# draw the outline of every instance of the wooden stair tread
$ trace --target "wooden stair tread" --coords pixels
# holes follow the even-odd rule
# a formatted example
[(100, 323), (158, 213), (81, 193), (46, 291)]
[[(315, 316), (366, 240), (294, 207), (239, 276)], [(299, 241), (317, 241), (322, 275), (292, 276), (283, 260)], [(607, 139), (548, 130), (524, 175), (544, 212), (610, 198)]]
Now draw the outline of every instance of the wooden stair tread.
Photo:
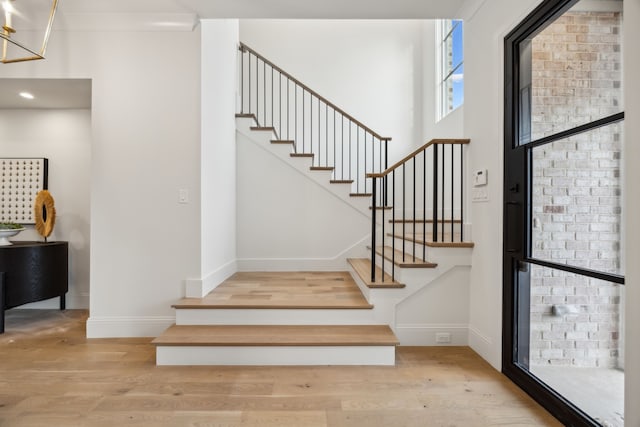
[(371, 281), (371, 261), (366, 258), (349, 258), (347, 261), (349, 262), (366, 286), (373, 289), (380, 288), (404, 288), (406, 285), (393, 280), (389, 274), (384, 273), (384, 281), (382, 281), (382, 269), (376, 265), (375, 270), (375, 275), (377, 280), (374, 282)]
[(237, 272), (202, 298), (184, 298), (172, 306), (177, 309), (369, 309), (373, 307), (366, 299), (349, 273), (345, 271), (338, 272)]
[(160, 336), (151, 342), (158, 346), (324, 346), (396, 346), (400, 343), (388, 325), (384, 325), (173, 325)]
[(281, 144), (292, 145), (296, 142), (292, 140), (283, 140), (275, 139), (270, 141), (273, 144)]
[[(417, 257), (415, 258), (409, 254), (404, 253), (404, 262), (403, 259), (403, 252), (390, 246), (384, 246), (384, 258), (390, 261), (392, 261), (398, 266), (404, 268), (436, 268), (438, 264), (427, 261), (426, 262), (421, 259)], [(376, 246), (376, 253), (379, 255), (383, 255), (383, 246)], [(395, 251), (395, 259), (391, 256)], [(370, 246), (367, 248), (370, 250)]]
[(311, 153), (290, 153), (290, 157), (294, 157), (309, 158), (313, 158), (315, 154)]
[(326, 166), (312, 166), (311, 165), (310, 170), (315, 171), (333, 171), (334, 169), (334, 167)]
[(370, 193), (350, 193), (350, 197), (370, 197), (373, 195)]
[(413, 233), (405, 233), (404, 238), (401, 234), (387, 233), (387, 236), (402, 239), (406, 241), (413, 242), (431, 247), (469, 248), (473, 248), (475, 243), (466, 241), (461, 242), (459, 241), (460, 233), (454, 233), (454, 242), (451, 241), (451, 233), (445, 233), (443, 241), (439, 235), (439, 241), (433, 242), (432, 233), (426, 233), (426, 239), (422, 233), (415, 233), (415, 240)]
[(355, 181), (353, 180), (331, 180), (330, 183), (333, 184), (351, 184)]
[[(391, 210), (394, 208), (391, 206), (376, 206), (376, 210)], [(371, 210), (373, 209), (370, 205), (369, 209)]]
[(251, 113), (238, 113), (234, 116), (237, 118), (248, 118), (253, 119), (257, 124), (257, 118), (255, 114)]

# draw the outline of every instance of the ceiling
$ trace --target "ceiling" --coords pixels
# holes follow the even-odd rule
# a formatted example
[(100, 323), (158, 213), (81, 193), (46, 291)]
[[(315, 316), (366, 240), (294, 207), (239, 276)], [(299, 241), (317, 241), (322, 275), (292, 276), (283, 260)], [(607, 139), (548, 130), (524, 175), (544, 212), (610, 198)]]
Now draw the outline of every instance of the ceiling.
[(465, 3), (476, 2), (476, 0), (397, 0), (391, 1), (379, 0), (213, 0), (62, 0), (60, 4), (61, 14), (77, 14), (132, 13), (138, 14), (155, 13), (194, 13), (201, 19), (218, 18), (266, 18), (307, 19), (311, 18), (324, 19), (374, 19), (378, 18), (395, 19), (424, 19), (442, 17), (454, 17)]
[[(0, 78), (0, 109), (91, 109), (91, 80), (87, 79), (30, 79)], [(34, 95), (35, 99), (29, 100), (21, 97), (19, 92), (28, 92)]]
[[(372, 0), (155, 0), (59, 0), (54, 27), (54, 31), (192, 31), (200, 19), (240, 18), (245, 19), (426, 19), (460, 16), (464, 9), (476, 7), (486, 0), (396, 0), (392, 1)], [(0, 79), (0, 109), (43, 109), (54, 108), (71, 109), (91, 107), (91, 80), (55, 79)], [(47, 10), (50, 0), (15, 0), (15, 7), (28, 11)], [(23, 91), (30, 92), (36, 97), (32, 100), (23, 99), (18, 94)]]

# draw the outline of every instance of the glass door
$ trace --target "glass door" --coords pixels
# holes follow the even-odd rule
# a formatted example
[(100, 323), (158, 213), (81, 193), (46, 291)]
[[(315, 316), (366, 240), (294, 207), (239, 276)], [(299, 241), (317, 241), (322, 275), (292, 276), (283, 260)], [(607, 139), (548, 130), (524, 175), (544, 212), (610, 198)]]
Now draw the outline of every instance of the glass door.
[(505, 125), (504, 264), (503, 372), (567, 425), (623, 425), (624, 362), (621, 357), (624, 289), (624, 273), (622, 215), (622, 158), (624, 154), (622, 78), (622, 1), (546, 0), (505, 38)]

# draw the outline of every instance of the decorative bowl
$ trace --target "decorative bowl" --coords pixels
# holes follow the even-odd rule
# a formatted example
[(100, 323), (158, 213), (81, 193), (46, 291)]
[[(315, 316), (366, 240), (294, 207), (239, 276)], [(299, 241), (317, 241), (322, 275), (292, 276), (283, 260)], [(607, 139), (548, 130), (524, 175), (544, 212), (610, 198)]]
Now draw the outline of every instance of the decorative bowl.
[(24, 226), (23, 228), (15, 229), (0, 229), (0, 246), (5, 246), (12, 245), (12, 243), (7, 239), (16, 235), (20, 232), (24, 230), (25, 230)]

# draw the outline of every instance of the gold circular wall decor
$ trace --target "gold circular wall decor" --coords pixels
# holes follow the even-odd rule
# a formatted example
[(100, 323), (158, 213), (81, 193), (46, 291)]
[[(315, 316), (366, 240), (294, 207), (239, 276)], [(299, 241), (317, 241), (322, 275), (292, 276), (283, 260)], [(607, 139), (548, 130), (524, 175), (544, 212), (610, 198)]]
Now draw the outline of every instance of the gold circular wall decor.
[(55, 224), (56, 211), (54, 205), (54, 200), (50, 193), (46, 190), (42, 190), (37, 193), (34, 206), (35, 228), (39, 234), (45, 238), (45, 242), (52, 232)]

